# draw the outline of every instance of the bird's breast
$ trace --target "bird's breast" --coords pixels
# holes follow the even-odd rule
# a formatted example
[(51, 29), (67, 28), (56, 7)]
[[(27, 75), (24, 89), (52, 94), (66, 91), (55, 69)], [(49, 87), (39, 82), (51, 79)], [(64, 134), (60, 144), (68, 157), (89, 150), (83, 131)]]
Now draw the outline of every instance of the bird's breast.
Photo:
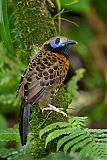
[(56, 54), (57, 60), (59, 60), (59, 62), (63, 64), (68, 71), (69, 66), (69, 62), (67, 58), (62, 54)]

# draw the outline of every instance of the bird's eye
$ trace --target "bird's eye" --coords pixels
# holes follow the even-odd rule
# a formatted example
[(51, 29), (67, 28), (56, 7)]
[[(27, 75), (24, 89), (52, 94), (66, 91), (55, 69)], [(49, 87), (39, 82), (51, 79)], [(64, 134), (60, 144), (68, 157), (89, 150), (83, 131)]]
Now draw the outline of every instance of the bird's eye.
[(58, 44), (60, 42), (60, 38), (58, 38), (55, 40), (55, 44)]

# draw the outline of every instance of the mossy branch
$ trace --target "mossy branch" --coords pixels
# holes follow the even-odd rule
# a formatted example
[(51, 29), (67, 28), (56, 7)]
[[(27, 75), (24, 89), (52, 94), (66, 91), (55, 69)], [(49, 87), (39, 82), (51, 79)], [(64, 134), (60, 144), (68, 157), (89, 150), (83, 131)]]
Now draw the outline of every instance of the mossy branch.
[[(41, 45), (48, 39), (51, 37), (55, 36), (57, 34), (54, 22), (48, 10), (46, 5), (45, 0), (32, 0), (28, 1), (22, 0), (15, 0), (15, 7), (16, 21), (16, 25), (18, 32), (18, 36), (17, 34), (19, 46), (17, 50), (17, 55), (21, 57), (21, 60), (27, 61), (28, 62), (32, 53), (33, 48), (36, 48)], [(30, 126), (30, 136), (29, 141), (26, 148), (31, 152), (34, 157), (38, 159), (38, 158), (42, 157), (52, 151), (55, 151), (55, 143), (52, 145), (48, 147), (50, 148), (45, 149), (44, 145), (45, 143), (45, 139), (40, 140), (39, 137), (39, 130), (43, 128), (47, 125), (55, 122), (62, 121), (66, 121), (65, 117), (58, 113), (52, 112), (53, 113), (47, 112), (43, 113), (39, 110), (38, 106), (34, 106), (33, 108), (32, 106), (32, 112)], [(62, 86), (56, 97), (53, 101), (53, 103), (56, 107), (67, 108), (67, 102), (65, 97), (65, 93), (66, 91), (63, 86)]]
[(19, 52), (16, 53), (23, 59), (29, 61), (33, 47), (37, 47), (44, 43), (45, 41), (51, 37), (56, 35), (56, 29), (54, 23), (50, 14), (47, 9), (47, 7), (45, 1), (46, 0), (32, 0), (28, 1), (24, 0), (15, 0), (15, 9), (16, 21), (16, 25), (18, 33), (17, 37), (19, 42), (19, 49), (18, 47)]

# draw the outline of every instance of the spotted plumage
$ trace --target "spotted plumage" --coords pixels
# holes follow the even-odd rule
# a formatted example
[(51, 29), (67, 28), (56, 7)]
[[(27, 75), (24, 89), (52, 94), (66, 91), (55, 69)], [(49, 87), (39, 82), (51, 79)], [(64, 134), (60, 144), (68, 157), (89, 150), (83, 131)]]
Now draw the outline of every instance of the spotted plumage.
[(46, 42), (41, 48), (39, 52), (32, 60), (23, 74), (19, 83), (18, 92), (17, 90), (17, 95), (21, 97), (22, 101), (20, 116), (19, 130), (20, 134), (21, 140), (22, 145), (25, 145), (27, 140), (28, 125), (29, 121), (30, 111), (30, 106), (36, 103), (38, 103), (40, 109), (43, 110), (51, 104), (51, 100), (58, 90), (60, 86), (63, 82), (67, 74), (67, 72), (69, 68), (69, 57), (66, 51), (67, 48), (69, 44), (75, 44), (76, 42), (72, 40), (68, 40), (67, 38), (58, 36), (60, 37), (55, 37)]

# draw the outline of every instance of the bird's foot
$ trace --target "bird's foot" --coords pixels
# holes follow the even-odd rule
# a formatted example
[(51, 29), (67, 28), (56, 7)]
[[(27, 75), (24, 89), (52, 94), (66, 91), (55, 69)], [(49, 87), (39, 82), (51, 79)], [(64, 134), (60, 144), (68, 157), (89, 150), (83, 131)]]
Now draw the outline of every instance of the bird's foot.
[(49, 110), (57, 112), (62, 114), (64, 114), (62, 115), (67, 117), (67, 114), (61, 110), (63, 108), (57, 108), (54, 106), (50, 104), (49, 103), (48, 107), (42, 109), (42, 112), (46, 111), (44, 110)]

